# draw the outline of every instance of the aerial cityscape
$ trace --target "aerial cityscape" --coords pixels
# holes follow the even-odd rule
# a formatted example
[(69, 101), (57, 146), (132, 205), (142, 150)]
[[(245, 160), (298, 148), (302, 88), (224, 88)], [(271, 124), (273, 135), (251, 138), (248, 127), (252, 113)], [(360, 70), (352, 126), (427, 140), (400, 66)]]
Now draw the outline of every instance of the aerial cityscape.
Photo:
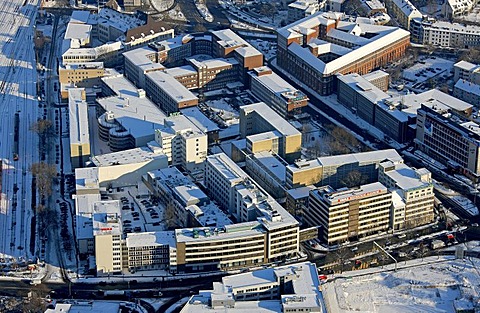
[(466, 0), (0, 0), (0, 304), (0, 312), (63, 313), (238, 313), (310, 312), (333, 313), (368, 312), (393, 313), (413, 312), (480, 313), (480, 76), (480, 2)]

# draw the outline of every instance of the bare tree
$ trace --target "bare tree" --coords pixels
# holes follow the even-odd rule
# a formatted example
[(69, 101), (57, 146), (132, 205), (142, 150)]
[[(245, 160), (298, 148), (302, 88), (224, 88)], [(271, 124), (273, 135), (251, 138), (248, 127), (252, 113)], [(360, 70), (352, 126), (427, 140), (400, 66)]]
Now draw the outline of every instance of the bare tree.
[(30, 170), (32, 174), (36, 179), (36, 183), (39, 194), (43, 197), (51, 195), (52, 191), (52, 184), (55, 177), (56, 179), (57, 171), (55, 165), (51, 164), (48, 164), (44, 162), (37, 163), (32, 163)]
[(354, 170), (350, 172), (341, 180), (340, 179), (340, 184), (346, 187), (350, 188), (358, 186), (365, 184), (368, 180), (368, 176), (363, 174), (357, 170)]

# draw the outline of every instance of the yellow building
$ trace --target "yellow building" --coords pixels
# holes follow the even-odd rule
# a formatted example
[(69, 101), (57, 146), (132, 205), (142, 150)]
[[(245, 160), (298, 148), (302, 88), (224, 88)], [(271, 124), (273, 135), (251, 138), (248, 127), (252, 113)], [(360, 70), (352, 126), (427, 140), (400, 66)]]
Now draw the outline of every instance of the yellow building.
[(80, 88), (73, 88), (68, 90), (68, 95), (69, 101), (68, 105), (69, 111), (69, 123), (70, 145), (70, 155), (73, 168), (79, 167), (83, 167), (85, 162), (89, 159), (91, 151), (90, 150), (89, 130), (88, 121), (88, 103), (85, 101), (86, 97), (85, 90)]
[[(103, 62), (88, 62), (84, 63), (72, 63), (64, 65), (59, 67), (59, 80), (61, 85), (73, 85), (80, 88), (91, 88), (97, 85), (100, 86), (101, 82), (101, 77), (103, 77), (105, 73)], [(68, 90), (62, 90), (62, 98), (66, 99), (68, 96)]]
[(287, 121), (280, 116), (271, 108), (263, 102), (243, 106), (240, 111), (240, 130), (242, 138), (247, 138), (247, 152), (254, 153), (264, 151), (272, 151), (278, 154), (283, 158), (290, 162), (300, 157), (300, 153), (302, 141), (301, 133)]

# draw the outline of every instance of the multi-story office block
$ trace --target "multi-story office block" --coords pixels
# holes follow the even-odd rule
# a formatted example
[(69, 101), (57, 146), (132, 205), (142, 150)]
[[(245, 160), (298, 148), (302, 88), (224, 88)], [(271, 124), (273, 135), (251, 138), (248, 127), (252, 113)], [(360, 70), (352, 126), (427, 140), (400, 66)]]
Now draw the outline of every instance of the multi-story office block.
[(95, 242), (95, 256), (97, 271), (97, 275), (116, 274), (121, 273), (123, 265), (122, 248), (122, 229), (120, 203), (117, 199), (112, 201), (107, 201), (97, 202), (93, 204), (93, 212), (92, 216), (93, 226), (93, 234)]
[(147, 98), (144, 90), (138, 89), (128, 80), (122, 74), (112, 74), (102, 79), (102, 91), (104, 95), (111, 95), (103, 98), (97, 98), (97, 118), (99, 130), (99, 138), (107, 142), (112, 151), (119, 151), (138, 147), (145, 146), (150, 142), (155, 140), (155, 130), (162, 127), (166, 115), (151, 101)]
[[(149, 270), (164, 269), (176, 271), (175, 263), (170, 261), (176, 259), (176, 252), (175, 233), (172, 231), (161, 231), (157, 232), (128, 233), (125, 242), (125, 248), (127, 252), (128, 268), (130, 272), (141, 270)], [(171, 264), (173, 268), (169, 268)]]
[(455, 169), (460, 171), (465, 175), (476, 180), (480, 174), (480, 164), (479, 160), (480, 146), (480, 129), (479, 125), (472, 121), (467, 121), (461, 117), (457, 116), (451, 109), (438, 106), (432, 109), (423, 104), (417, 115), (417, 127), (415, 143), (419, 149), (431, 157)]
[[(288, 20), (287, 18), (288, 23), (291, 23), (301, 19), (312, 15), (320, 10), (321, 6), (318, 0), (298, 0), (288, 5)], [(324, 4), (324, 2), (321, 3)]]
[(457, 98), (471, 104), (475, 105), (477, 108), (480, 107), (480, 85), (470, 82), (463, 80), (458, 80), (454, 86), (453, 95)]
[(380, 164), (379, 169), (379, 176), (378, 180), (389, 189), (392, 193), (395, 193), (394, 197), (400, 196), (401, 201), (393, 200), (401, 203), (401, 205), (395, 204), (392, 209), (391, 225), (393, 229), (408, 228), (430, 223), (434, 221), (433, 201), (434, 202), (433, 186), (430, 172), (426, 168), (418, 169), (411, 168), (402, 163), (396, 163), (387, 161)]
[(400, 28), (358, 23), (353, 23), (341, 21), (331, 18), (331, 14), (318, 13), (286, 26), (277, 31), (277, 39), (278, 47), (277, 60), (278, 66), (289, 73), (308, 87), (321, 95), (328, 95), (335, 91), (335, 75), (339, 73), (343, 74), (354, 73), (365, 74), (377, 68), (381, 67), (401, 58), (409, 44), (410, 33)]
[(390, 76), (388, 73), (381, 70), (377, 70), (370, 73), (368, 73), (362, 76), (362, 77), (375, 86), (381, 90), (385, 92), (388, 90), (389, 86)]
[(460, 61), (455, 64), (454, 65), (454, 81), (456, 82), (461, 79), (476, 84), (480, 84), (480, 67), (479, 65), (464, 61)]
[(265, 67), (255, 68), (253, 71), (249, 72), (250, 78), (250, 88), (254, 95), (269, 106), (278, 114), (282, 117), (286, 118), (298, 113), (301, 113), (301, 109), (308, 105), (308, 97), (302, 92), (292, 86), (275, 73), (269, 67), (263, 66)]
[(227, 217), (225, 213), (218, 208), (210, 199), (190, 178), (186, 176), (175, 167), (171, 167), (149, 172), (146, 176), (146, 182), (152, 192), (167, 209), (169, 218), (169, 223), (177, 227), (222, 227), (226, 225), (232, 224), (231, 220)]
[[(58, 69), (59, 75), (59, 81), (61, 85), (65, 85), (74, 86), (80, 88), (90, 88), (101, 85), (101, 79), (105, 74), (105, 70), (102, 62), (88, 62), (86, 63), (71, 63), (64, 66), (60, 65)], [(61, 92), (62, 98), (68, 98), (68, 89), (64, 89), (62, 88)]]
[(411, 20), (412, 43), (413, 42), (425, 45), (429, 45), (440, 48), (458, 48), (465, 49), (474, 48), (480, 46), (480, 27), (476, 25), (465, 25), (457, 23), (453, 23), (444, 21), (438, 21), (430, 17), (424, 17)]
[(155, 71), (146, 74), (145, 89), (148, 97), (161, 108), (160, 109), (168, 114), (173, 113), (185, 108), (195, 106), (198, 104), (198, 98), (172, 76), (164, 72), (159, 71)]
[(388, 230), (390, 223), (390, 208), (392, 204), (392, 196), (383, 184), (377, 182), (345, 190), (336, 190), (329, 186), (323, 187), (310, 191), (309, 203), (307, 211), (304, 215), (304, 218), (310, 226), (321, 226), (321, 236), (324, 242), (328, 244), (336, 244), (350, 240), (361, 238), (365, 236)]
[(257, 187), (244, 171), (239, 168), (231, 159), (222, 153), (207, 157), (207, 162), (205, 174), (205, 184), (211, 195), (218, 203), (236, 217), (237, 221), (258, 221), (266, 231), (266, 258), (269, 260), (279, 259), (295, 255), (298, 248), (298, 222), (282, 207), (269, 195)]
[(252, 46), (246, 41), (231, 30), (229, 29), (212, 31), (212, 55), (215, 57), (227, 58), (234, 57), (238, 62), (241, 70), (239, 72), (239, 80), (245, 83), (249, 80), (247, 72), (257, 67), (263, 66), (263, 54)]
[(286, 167), (286, 185), (288, 189), (315, 184), (324, 185), (329, 185), (335, 188), (345, 187), (341, 182), (351, 171), (359, 171), (368, 182), (375, 182), (378, 176), (378, 165), (385, 160), (390, 160), (394, 162), (403, 162), (401, 156), (392, 148), (387, 150), (383, 150), (342, 155), (322, 157), (309, 161), (302, 160), (298, 161), (293, 164)]
[(411, 21), (416, 18), (422, 18), (422, 13), (408, 0), (386, 0), (385, 5), (389, 14), (394, 16), (398, 22), (404, 29), (409, 30)]
[(247, 138), (247, 152), (254, 153), (264, 151), (271, 151), (278, 154), (288, 162), (290, 162), (300, 157), (300, 153), (302, 138), (301, 133), (294, 127), (263, 102), (242, 106), (240, 110), (240, 131), (242, 138)]
[(443, 16), (449, 19), (452, 19), (460, 17), (459, 16), (468, 14), (474, 8), (477, 3), (476, 1), (472, 0), (446, 0), (442, 5), (442, 7), (441, 12)]
[(201, 313), (227, 311), (232, 313), (249, 312), (263, 313), (276, 312), (326, 312), (326, 306), (321, 293), (317, 270), (314, 264), (306, 262), (291, 265), (254, 271), (250, 273), (238, 274), (222, 278), (222, 282), (213, 282), (213, 290), (203, 291), (198, 295), (192, 296), (180, 313)]
[(208, 143), (208, 139), (206, 134), (187, 118), (180, 114), (176, 114), (164, 119), (163, 127), (160, 127), (155, 130), (155, 141), (162, 147), (163, 151), (168, 157), (171, 164), (181, 166), (187, 171), (193, 173), (203, 171), (204, 167), (203, 164), (207, 155)]
[(74, 168), (79, 167), (83, 167), (90, 156), (91, 151), (90, 146), (90, 137), (88, 119), (88, 105), (85, 99), (85, 89), (73, 88), (68, 90), (68, 104), (69, 116), (70, 154), (73, 169)]

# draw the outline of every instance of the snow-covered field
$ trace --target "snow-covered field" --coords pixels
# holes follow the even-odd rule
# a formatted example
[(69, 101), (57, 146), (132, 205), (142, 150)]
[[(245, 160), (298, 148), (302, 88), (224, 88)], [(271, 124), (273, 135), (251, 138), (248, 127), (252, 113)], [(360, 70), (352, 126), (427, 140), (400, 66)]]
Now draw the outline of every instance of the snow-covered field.
[[(355, 277), (338, 278), (334, 281), (323, 285), (324, 293), (330, 312), (388, 312), (392, 313), (403, 312), (455, 312), (454, 301), (463, 300), (455, 305), (470, 306), (473, 299), (478, 299), (478, 285), (480, 281), (478, 269), (480, 263), (479, 259), (465, 260), (449, 260), (436, 262), (436, 256), (428, 259), (429, 264), (420, 265), (422, 260), (413, 260), (404, 268), (397, 271), (373, 273)], [(423, 262), (427, 264), (427, 259)]]

